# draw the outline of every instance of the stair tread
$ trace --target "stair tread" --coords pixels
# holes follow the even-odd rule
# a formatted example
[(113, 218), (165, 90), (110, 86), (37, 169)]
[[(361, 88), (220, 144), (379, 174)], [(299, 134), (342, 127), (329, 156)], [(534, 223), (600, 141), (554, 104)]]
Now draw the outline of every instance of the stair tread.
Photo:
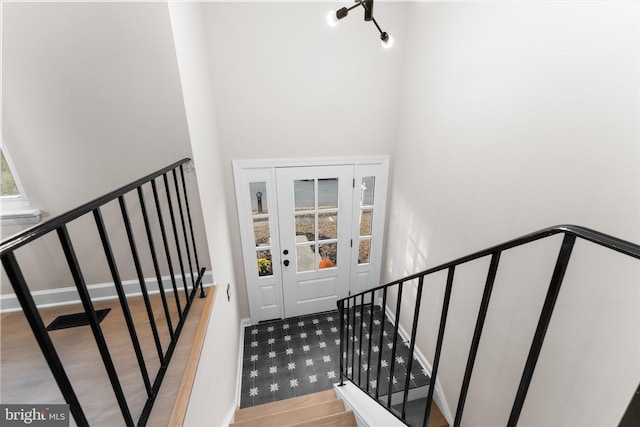
[(326, 391), (310, 394), (288, 399), (236, 410), (234, 421), (237, 422), (268, 415), (289, 410), (296, 407), (302, 407), (324, 402), (335, 400), (336, 398), (335, 392), (331, 389)]
[(345, 411), (344, 403), (338, 399), (305, 406), (291, 407), (287, 410), (271, 414), (259, 416), (258, 417), (232, 423), (231, 427), (279, 427), (290, 424), (301, 423), (315, 419), (341, 413)]
[(357, 427), (357, 423), (353, 412), (349, 411), (331, 415), (295, 424), (288, 425), (288, 427)]

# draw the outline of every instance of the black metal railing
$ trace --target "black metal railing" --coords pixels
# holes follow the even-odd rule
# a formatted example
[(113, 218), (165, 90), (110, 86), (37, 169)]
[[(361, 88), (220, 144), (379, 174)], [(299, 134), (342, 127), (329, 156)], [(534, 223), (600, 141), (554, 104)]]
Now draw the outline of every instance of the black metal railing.
[[(201, 298), (206, 296), (202, 281), (205, 268), (199, 264), (183, 166), (191, 160), (186, 158), (112, 192), (10, 238), (0, 244), (0, 255), (2, 264), (37, 342), (77, 425), (88, 426), (89, 422), (41, 316), (16, 256), (16, 251), (52, 232), (56, 233), (95, 340), (123, 419), (123, 424), (129, 426), (146, 424), (195, 295), (199, 287)], [(147, 397), (136, 421), (126, 397), (96, 313), (68, 227), (74, 221), (86, 215), (92, 215), (128, 330)], [(104, 205), (117, 200), (146, 311), (160, 367), (153, 377), (149, 373), (128, 300), (102, 212)], [(133, 198), (137, 195), (139, 207), (135, 212), (142, 216), (147, 243), (162, 305), (162, 309), (170, 337), (169, 345), (163, 349), (138, 249), (134, 229), (125, 197), (129, 192)], [(175, 326), (171, 320), (170, 307), (161, 274), (161, 267), (168, 269), (179, 320)], [(162, 239), (165, 259), (161, 260), (157, 255), (152, 224), (159, 228)], [(145, 202), (144, 189), (151, 187), (156, 216), (152, 219)], [(185, 296), (183, 303), (180, 297), (174, 267), (176, 252)], [(156, 180), (161, 180), (167, 198), (162, 200)], [(168, 232), (163, 215), (168, 210), (171, 227)], [(170, 248), (172, 239), (175, 246)], [(189, 290), (188, 277), (191, 285)]]
[[(527, 394), (567, 267), (576, 239), (582, 239), (636, 259), (640, 259), (640, 246), (587, 228), (570, 225), (563, 225), (544, 229), (458, 259), (338, 301), (338, 306), (341, 315), (340, 366), (341, 385), (348, 379), (402, 421), (408, 424), (406, 413), (417, 333), (427, 333), (418, 330), (421, 300), (425, 277), (438, 272), (448, 271), (432, 365), (431, 377), (419, 425), (426, 427), (429, 421), (440, 360), (456, 267), (471, 261), (490, 256), (490, 263), (465, 369), (453, 425), (457, 427), (461, 424), (466, 399), (501, 254), (510, 249), (557, 234), (564, 236), (523, 371), (506, 426), (516, 426)], [(398, 337), (402, 304), (403, 285), (418, 280), (410, 339), (403, 343)], [(394, 374), (399, 345), (409, 346), (409, 352), (404, 383), (397, 387), (401, 392), (398, 403), (392, 404)], [(383, 335), (390, 335), (391, 352), (388, 385), (380, 390), (386, 378), (381, 374)], [(385, 317), (389, 292), (394, 292), (396, 305), (392, 320)], [(369, 304), (369, 335), (364, 334), (368, 344), (363, 343), (362, 331), (365, 320), (362, 309)], [(378, 353), (377, 366), (371, 367), (371, 353)], [(376, 371), (375, 390), (370, 382), (371, 371)], [(361, 369), (366, 366), (366, 378), (363, 384)], [(367, 353), (367, 364), (363, 365), (361, 356)], [(380, 309), (375, 310), (375, 302), (381, 300)], [(379, 325), (379, 331), (373, 324)]]

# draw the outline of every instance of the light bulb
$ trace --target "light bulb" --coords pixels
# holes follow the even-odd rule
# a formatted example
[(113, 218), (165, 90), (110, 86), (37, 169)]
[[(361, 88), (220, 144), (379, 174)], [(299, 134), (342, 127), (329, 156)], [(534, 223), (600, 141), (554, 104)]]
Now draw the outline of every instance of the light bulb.
[(381, 37), (382, 42), (382, 46), (387, 49), (391, 48), (393, 45), (394, 41), (393, 37), (389, 35), (385, 32)]
[(327, 15), (327, 24), (332, 27), (337, 25), (338, 23), (338, 19), (335, 11), (330, 11)]

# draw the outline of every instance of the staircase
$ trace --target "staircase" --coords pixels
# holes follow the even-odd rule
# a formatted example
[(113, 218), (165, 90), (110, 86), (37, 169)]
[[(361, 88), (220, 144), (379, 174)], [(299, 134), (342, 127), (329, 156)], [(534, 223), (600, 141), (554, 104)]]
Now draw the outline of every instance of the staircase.
[[(518, 423), (552, 316), (576, 241), (584, 241), (635, 259), (640, 259), (640, 246), (587, 228), (571, 225), (560, 225), (543, 229), (360, 293), (351, 295), (337, 302), (340, 313), (340, 386), (352, 384), (404, 423), (413, 426), (444, 426), (447, 419), (456, 427), (461, 426), (466, 399), (470, 396), (469, 389), (490, 303), (492, 292), (499, 268), (501, 255), (515, 248), (556, 235), (563, 237), (531, 342), (526, 360), (516, 361), (524, 367), (515, 396), (503, 396), (513, 402), (506, 426), (515, 427)], [(456, 268), (478, 259), (488, 260), (489, 264), (460, 391), (453, 417), (446, 402), (437, 396), (436, 386)], [(418, 350), (416, 346), (417, 337), (431, 334), (432, 355), (430, 377), (426, 397), (418, 399), (411, 395), (413, 361)], [(437, 333), (425, 331), (425, 325), (436, 326), (435, 322), (427, 321), (421, 312), (423, 289), (432, 286), (431, 277), (447, 272), (444, 295), (438, 296), (437, 303), (442, 305)], [(638, 407), (639, 394), (635, 394), (622, 420), (632, 420), (634, 409)], [(448, 416), (445, 420), (431, 403), (440, 400)], [(363, 310), (370, 304), (379, 305), (378, 313)], [(399, 351), (407, 346), (409, 357), (401, 356)], [(368, 325), (377, 325), (377, 329), (368, 330)], [(460, 287), (459, 279), (454, 286)], [(551, 389), (554, 384), (546, 384)]]
[(337, 398), (333, 390), (321, 392), (261, 405), (236, 410), (234, 420), (230, 427), (282, 427), (286, 426), (305, 427), (319, 427), (323, 426), (340, 427), (357, 427), (356, 421), (352, 412), (346, 412), (343, 401)]
[[(564, 235), (562, 241), (526, 360), (507, 423), (507, 427), (515, 427), (518, 423), (528, 390), (575, 243), (579, 238), (635, 259), (640, 259), (640, 246), (582, 227), (566, 225), (551, 227), (529, 234), (387, 284), (338, 300), (340, 327), (339, 347), (340, 383), (336, 389), (273, 403), (236, 410), (234, 423), (229, 426), (332, 426), (357, 426), (358, 422), (373, 427), (385, 427), (400, 425), (437, 427), (460, 426), (492, 292), (502, 252), (558, 234)], [(487, 275), (462, 382), (454, 419), (445, 400), (436, 393), (437, 376), (456, 267), (481, 258), (490, 259)], [(412, 370), (417, 351), (416, 340), (420, 323), (421, 298), (426, 276), (446, 270), (447, 276), (432, 364), (428, 384), (417, 384)], [(640, 394), (636, 392), (619, 427), (633, 424)], [(404, 285), (411, 285), (407, 303), (402, 301)], [(439, 400), (448, 416), (444, 416), (435, 403)], [(399, 324), (403, 314), (407, 320), (407, 326)], [(400, 354), (405, 347), (409, 348), (406, 357)], [(416, 389), (422, 394), (426, 391), (426, 396), (416, 396)], [(405, 314), (407, 308), (414, 312)]]

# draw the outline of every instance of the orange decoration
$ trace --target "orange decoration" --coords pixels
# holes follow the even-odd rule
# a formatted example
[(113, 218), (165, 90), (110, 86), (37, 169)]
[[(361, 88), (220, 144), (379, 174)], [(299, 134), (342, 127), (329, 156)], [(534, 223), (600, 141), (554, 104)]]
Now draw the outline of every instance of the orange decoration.
[(334, 267), (334, 266), (333, 262), (329, 259), (322, 259), (319, 264), (319, 269)]

